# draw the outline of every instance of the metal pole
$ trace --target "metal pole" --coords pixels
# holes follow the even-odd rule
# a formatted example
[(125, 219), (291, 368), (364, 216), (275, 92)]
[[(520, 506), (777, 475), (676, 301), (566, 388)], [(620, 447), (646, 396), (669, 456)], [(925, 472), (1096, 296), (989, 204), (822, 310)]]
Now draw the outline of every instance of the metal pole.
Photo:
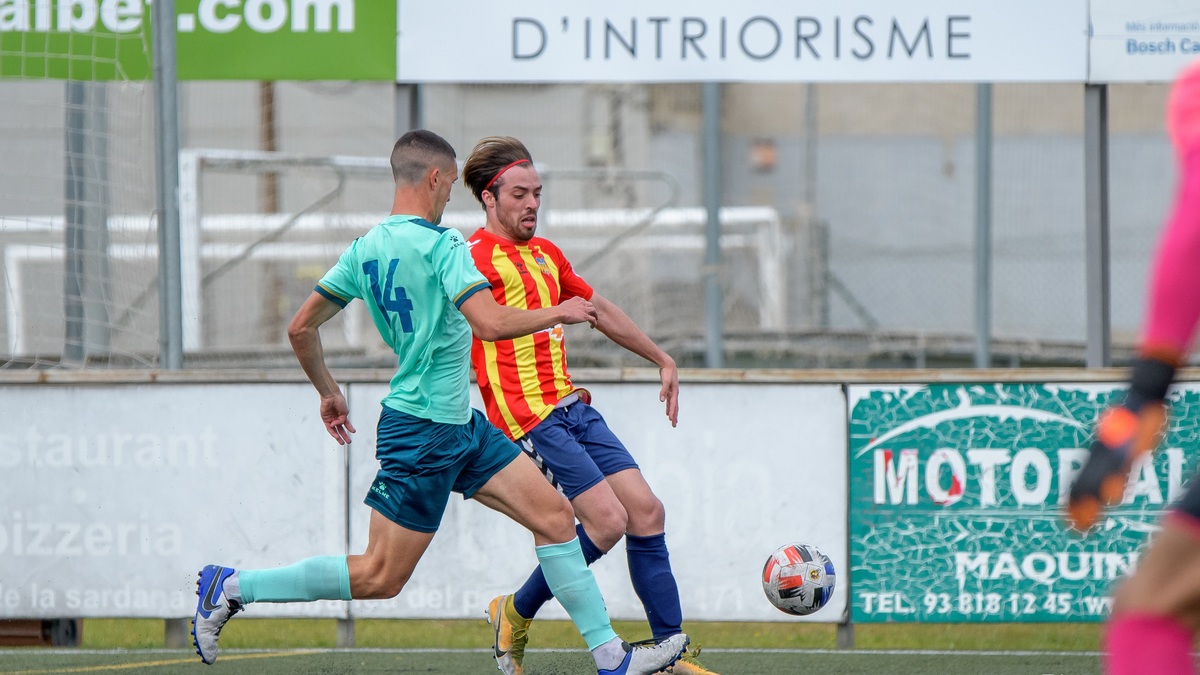
[(1085, 152), (1085, 206), (1087, 335), (1086, 366), (1090, 368), (1111, 366), (1110, 303), (1110, 237), (1108, 199), (1108, 151), (1107, 84), (1085, 84), (1084, 148)]
[(86, 130), (82, 112), (85, 101), (84, 82), (67, 82), (66, 87), (65, 161), (65, 202), (64, 319), (64, 345), (62, 358), (64, 362), (81, 363), (85, 358), (84, 338), (85, 320), (82, 296), (85, 277), (83, 270), (85, 258), (83, 239), (86, 225), (84, 211), (86, 192), (83, 163)]
[(818, 216), (817, 193), (817, 180), (818, 162), (817, 153), (818, 133), (817, 84), (809, 83), (804, 86), (804, 194), (805, 224), (808, 235), (810, 302), (812, 323), (820, 330), (827, 330), (830, 326), (829, 299), (829, 265), (826, 227)]
[(992, 85), (988, 83), (977, 84), (975, 188), (975, 313), (976, 343), (974, 364), (977, 369), (990, 367), (991, 299), (991, 258), (992, 144)]
[(71, 81), (66, 84), (65, 184), (64, 337), (63, 363), (84, 366), (90, 356), (108, 354), (111, 343), (111, 327), (107, 304), (111, 296), (108, 252), (109, 236), (107, 223), (109, 212), (107, 118), (107, 97), (104, 83)]
[(176, 60), (176, 16), (174, 0), (155, 0), (152, 10), (156, 136), (156, 154), (158, 213), (160, 344), (160, 366), (168, 370), (177, 370), (183, 367), (182, 291), (181, 272), (179, 195), (179, 135)]
[(407, 84), (397, 82), (394, 86), (394, 100), (395, 130), (397, 138), (407, 132), (424, 127), (424, 90), (423, 85), (413, 83)]
[[(278, 152), (278, 128), (276, 110), (276, 89), (274, 81), (259, 81), (259, 131), (260, 149), (267, 152)], [(279, 188), (279, 174), (275, 172), (268, 172), (261, 175), (260, 209), (262, 213), (280, 213)]]
[(722, 342), (723, 326), (720, 274), (721, 263), (719, 210), (722, 202), (721, 119), (721, 106), (722, 88), (720, 83), (707, 82), (703, 84), (703, 172), (704, 202), (707, 213), (705, 263), (703, 272), (705, 295), (705, 323), (706, 367), (719, 368), (723, 366), (723, 346)]
[(425, 128), (425, 92), (424, 85), (417, 83), (411, 85), (412, 89), (411, 102), (411, 110), (410, 114), (414, 129), (420, 129)]

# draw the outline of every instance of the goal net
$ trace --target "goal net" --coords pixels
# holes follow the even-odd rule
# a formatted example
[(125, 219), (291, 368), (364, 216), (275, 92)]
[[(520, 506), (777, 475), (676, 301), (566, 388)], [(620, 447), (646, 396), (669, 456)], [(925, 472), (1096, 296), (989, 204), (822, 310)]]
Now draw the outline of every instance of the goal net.
[(0, 315), (0, 368), (79, 366), (87, 364), (153, 365), (157, 357), (157, 292), (144, 283), (155, 275), (156, 238), (150, 224), (155, 202), (152, 87), (146, 80), (146, 56), (150, 49), (147, 32), (121, 20), (115, 30), (84, 2), (70, 11), (54, 11), (49, 2), (0, 3), (0, 158)]
[[(393, 186), (386, 158), (334, 156), (309, 157), (259, 151), (187, 149), (181, 152), (180, 183), (183, 334), (185, 367), (271, 367), (295, 363), (285, 335), (288, 319), (349, 242), (380, 221)], [(97, 239), (79, 252), (70, 238), (81, 236), (68, 217), (53, 214), (54, 203), (5, 208), (35, 215), (4, 215), (3, 240), (5, 361), (8, 367), (70, 365), (154, 366), (158, 354), (156, 222), (152, 215), (152, 176), (124, 139), (120, 145), (129, 158), (116, 162), (111, 149), (108, 164), (118, 169), (96, 180), (109, 196), (97, 198), (83, 235)], [(670, 194), (660, 204), (647, 208), (569, 209), (543, 208), (539, 234), (553, 238), (597, 290), (617, 303), (672, 353), (704, 353), (705, 210), (678, 207)], [(724, 325), (751, 331), (781, 330), (785, 324), (784, 231), (777, 211), (764, 207), (733, 207), (721, 209), (723, 262), (718, 268)], [(353, 303), (322, 331), (329, 358), (335, 365), (388, 367), (395, 359), (376, 335), (361, 303)], [(578, 365), (637, 365), (639, 360), (589, 331), (573, 332), (572, 362)], [(288, 211), (276, 213), (228, 213), (227, 205), (249, 203), (265, 175), (302, 199), (290, 199)], [(485, 223), (469, 195), (457, 194), (452, 204), (468, 204), (468, 210), (447, 211), (441, 224), (469, 234)], [(545, 184), (597, 179), (594, 169), (543, 169)], [(83, 300), (82, 339), (71, 338), (73, 291)], [(67, 278), (74, 257), (82, 261), (83, 268)], [(634, 179), (671, 181), (670, 177), (634, 175)], [(82, 290), (75, 292), (70, 283), (77, 278)]]
[[(252, 151), (186, 150), (181, 169), (185, 358), (193, 364), (228, 365), (292, 363), (285, 332), (287, 320), (350, 241), (380, 221), (385, 211), (366, 212), (349, 207), (366, 203), (383, 204), (392, 190), (387, 159), (358, 157), (308, 157)], [(705, 210), (676, 207), (669, 197), (656, 207), (633, 209), (542, 209), (539, 234), (553, 239), (597, 290), (624, 308), (649, 333), (669, 349), (703, 350)], [(784, 236), (779, 214), (769, 207), (722, 208), (724, 262), (718, 271), (722, 284), (725, 322), (753, 330), (779, 330), (785, 321)], [(353, 303), (322, 332), (330, 361), (343, 366), (390, 366), (394, 358), (377, 336), (361, 303)], [(306, 206), (281, 214), (212, 213), (231, 189), (255, 184), (255, 178), (268, 173), (306, 195)], [(580, 365), (637, 365), (638, 360), (587, 331), (574, 332), (571, 362)], [(484, 215), (461, 185), (450, 204), (468, 206), (445, 213), (441, 224), (469, 235), (484, 224)], [(542, 168), (542, 180), (547, 185), (593, 177), (593, 170)]]

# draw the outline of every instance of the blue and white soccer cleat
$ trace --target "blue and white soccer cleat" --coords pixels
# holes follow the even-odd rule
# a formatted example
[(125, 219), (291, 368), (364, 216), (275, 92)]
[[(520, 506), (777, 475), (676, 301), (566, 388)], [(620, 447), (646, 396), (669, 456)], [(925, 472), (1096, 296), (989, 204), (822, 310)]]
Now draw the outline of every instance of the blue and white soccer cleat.
[(224, 591), (225, 582), (238, 571), (234, 569), (211, 565), (207, 565), (198, 573), (197, 591), (198, 601), (192, 631), (194, 646), (203, 663), (212, 665), (217, 657), (218, 648), (217, 644), (220, 633), (226, 622), (243, 608), (241, 603), (227, 597)]
[(622, 663), (615, 670), (598, 670), (598, 675), (647, 675), (663, 672), (678, 660), (690, 642), (690, 638), (684, 633), (678, 633), (656, 644), (649, 642), (635, 646), (624, 645), (628, 650)]

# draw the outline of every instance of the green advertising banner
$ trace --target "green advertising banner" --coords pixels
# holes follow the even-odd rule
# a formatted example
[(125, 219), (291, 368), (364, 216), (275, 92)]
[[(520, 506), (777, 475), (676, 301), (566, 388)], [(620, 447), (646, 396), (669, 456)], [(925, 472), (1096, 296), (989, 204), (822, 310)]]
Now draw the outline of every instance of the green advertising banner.
[(1084, 535), (1067, 529), (1061, 515), (1067, 492), (1086, 457), (1092, 423), (1117, 391), (1113, 385), (1035, 384), (855, 386), (849, 388), (849, 506), (852, 622), (1062, 622), (1099, 621), (1109, 615), (1112, 583), (1130, 570), (1167, 504), (1181, 494), (1183, 483), (1197, 465), (1197, 435), (1200, 431), (1200, 387), (1182, 387), (1172, 392), (1172, 422), (1161, 449), (1134, 467), (1124, 503), (1109, 510), (1101, 523)]
[[(360, 80), (395, 81), (396, 72), (397, 4), (393, 1), (335, 0), (176, 0), (177, 28), (177, 72), (179, 80)], [(0, 78), (43, 79), (72, 79), (90, 81), (151, 79), (150, 11), (153, 4), (147, 0), (0, 0)]]

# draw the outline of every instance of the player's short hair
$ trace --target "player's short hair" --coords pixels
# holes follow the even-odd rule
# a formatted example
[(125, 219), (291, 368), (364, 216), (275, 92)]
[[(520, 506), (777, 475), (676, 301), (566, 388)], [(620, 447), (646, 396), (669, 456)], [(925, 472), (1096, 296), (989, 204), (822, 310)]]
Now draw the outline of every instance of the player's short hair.
[(490, 136), (482, 139), (475, 145), (463, 167), (463, 180), (480, 204), (484, 205), (482, 194), (486, 190), (497, 196), (503, 180), (500, 174), (515, 163), (532, 162), (532, 158), (526, 146), (516, 138), (504, 136)]
[(448, 164), (453, 164), (456, 158), (456, 154), (453, 148), (445, 139), (433, 132), (421, 129), (407, 132), (397, 140), (393, 148), (390, 159), (393, 176), (397, 185), (409, 185), (422, 181), (431, 168), (443, 168)]

